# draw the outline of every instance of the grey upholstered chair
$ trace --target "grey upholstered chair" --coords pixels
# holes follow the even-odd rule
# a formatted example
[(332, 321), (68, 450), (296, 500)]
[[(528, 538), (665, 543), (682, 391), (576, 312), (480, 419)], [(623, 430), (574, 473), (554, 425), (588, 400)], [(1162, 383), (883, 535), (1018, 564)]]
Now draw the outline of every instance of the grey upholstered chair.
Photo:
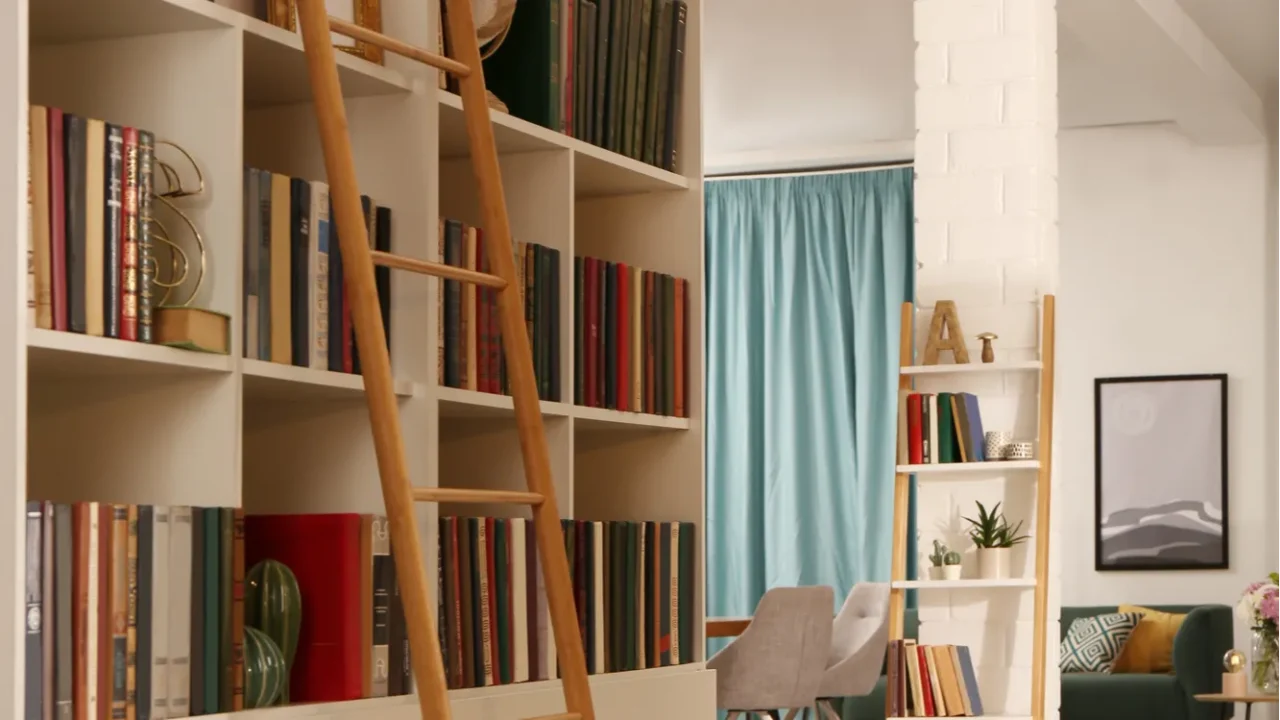
[(817, 691), (819, 718), (841, 720), (832, 706), (832, 699), (850, 696), (864, 696), (872, 692), (879, 677), (887, 649), (890, 585), (886, 583), (858, 583), (853, 587), (833, 624), (828, 662)]
[(776, 709), (789, 709), (788, 719), (799, 709), (808, 709), (814, 705), (829, 653), (832, 626), (833, 590), (826, 586), (771, 589), (762, 597), (750, 622), (742, 633), (707, 662), (707, 668), (717, 672), (717, 708), (729, 711), (727, 720), (733, 720), (742, 714), (777, 718)]

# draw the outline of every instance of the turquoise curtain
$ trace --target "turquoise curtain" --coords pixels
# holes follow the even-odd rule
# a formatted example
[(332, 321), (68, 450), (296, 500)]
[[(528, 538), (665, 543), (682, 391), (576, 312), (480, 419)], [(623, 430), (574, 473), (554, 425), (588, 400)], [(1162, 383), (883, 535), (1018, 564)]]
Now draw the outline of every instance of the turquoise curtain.
[(856, 581), (889, 579), (890, 565), (900, 304), (913, 297), (912, 169), (904, 168), (865, 172), (709, 182), (706, 186), (707, 400), (706, 490), (707, 613), (709, 617), (748, 616), (768, 587), (815, 584), (832, 585), (839, 604)]

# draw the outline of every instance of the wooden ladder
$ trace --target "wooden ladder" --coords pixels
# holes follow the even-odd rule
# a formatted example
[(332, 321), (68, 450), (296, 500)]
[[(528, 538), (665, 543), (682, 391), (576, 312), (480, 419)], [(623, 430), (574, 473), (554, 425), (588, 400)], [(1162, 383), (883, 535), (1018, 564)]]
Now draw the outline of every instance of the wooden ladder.
[[(297, 7), (344, 268), (344, 276), (361, 364), (381, 484), (389, 521), (423, 720), (448, 720), (451, 716), (441, 650), (429, 602), (427, 576), (415, 524), (414, 502), (501, 503), (531, 505), (567, 711), (535, 720), (595, 720), (593, 708), (537, 392), (528, 337), (511, 253), (496, 252), (489, 255), (493, 275), (370, 250), (356, 179), (344, 105), (330, 30), (450, 73), (459, 79), (472, 166), (478, 182), (481, 212), (488, 242), (495, 248), (511, 247), (511, 237), (470, 0), (447, 0), (448, 31), (457, 58), (444, 57), (327, 15), (324, 0), (298, 0)], [(402, 435), (374, 274), (375, 264), (497, 289), (504, 349), (527, 482), (528, 492), (414, 488), (407, 474)]]

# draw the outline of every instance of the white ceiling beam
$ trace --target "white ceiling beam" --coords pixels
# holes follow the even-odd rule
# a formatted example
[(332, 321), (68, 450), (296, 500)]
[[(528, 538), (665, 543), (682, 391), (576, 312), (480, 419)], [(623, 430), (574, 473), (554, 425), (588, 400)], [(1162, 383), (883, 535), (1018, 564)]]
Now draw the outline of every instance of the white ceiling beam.
[(1178, 126), (1195, 141), (1208, 144), (1255, 142), (1266, 137), (1264, 106), (1260, 98), (1175, 0), (1058, 0), (1059, 25), (1106, 67), (1124, 68), (1136, 74), (1144, 84), (1168, 100)]

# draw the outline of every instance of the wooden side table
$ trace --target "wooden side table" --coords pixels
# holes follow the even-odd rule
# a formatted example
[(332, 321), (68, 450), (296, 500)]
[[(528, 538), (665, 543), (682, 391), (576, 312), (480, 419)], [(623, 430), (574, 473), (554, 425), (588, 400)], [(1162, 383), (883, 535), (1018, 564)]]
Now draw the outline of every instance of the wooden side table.
[(1244, 720), (1250, 720), (1251, 708), (1254, 703), (1271, 704), (1276, 704), (1278, 699), (1277, 695), (1250, 694), (1242, 695), (1228, 695), (1219, 693), (1195, 694), (1194, 699), (1203, 702), (1212, 702), (1224, 704), (1221, 717), (1227, 718), (1227, 709), (1226, 704), (1235, 703), (1244, 703), (1246, 712)]

